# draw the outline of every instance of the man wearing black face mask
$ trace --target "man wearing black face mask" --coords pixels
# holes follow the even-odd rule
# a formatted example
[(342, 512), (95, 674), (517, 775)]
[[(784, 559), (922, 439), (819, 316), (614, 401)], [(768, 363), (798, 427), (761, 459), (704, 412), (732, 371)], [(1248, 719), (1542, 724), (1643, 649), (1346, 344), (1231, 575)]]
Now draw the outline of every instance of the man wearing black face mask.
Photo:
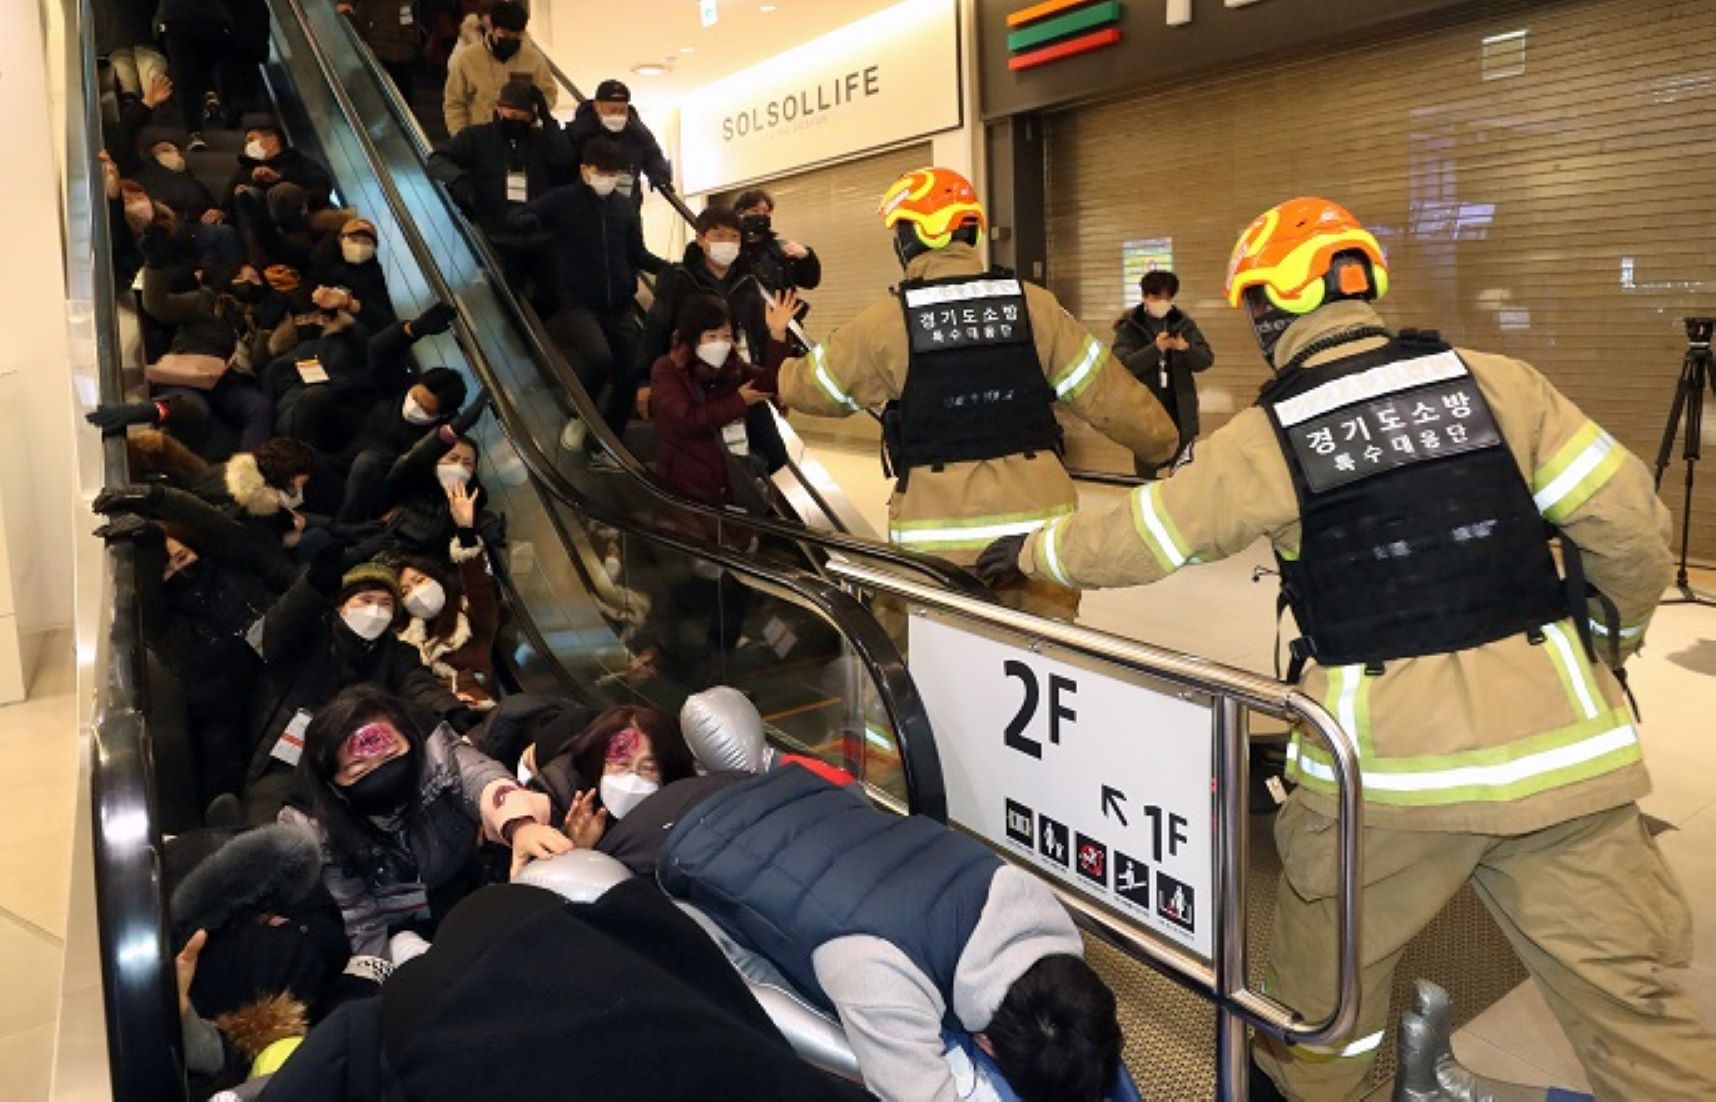
[(555, 186), (572, 183), (576, 177), (576, 165), (563, 129), (548, 111), (545, 98), (533, 84), (510, 80), (500, 91), (492, 120), (471, 124), (430, 156), (430, 175), (444, 184), (456, 201), (492, 238), (506, 233), (506, 214), (517, 205), (538, 198)]
[(740, 193), (734, 204), (743, 236), (742, 250), (738, 264), (742, 271), (753, 276), (771, 293), (815, 289), (821, 282), (822, 271), (820, 261), (813, 250), (797, 242), (779, 237), (773, 228), (774, 199), (768, 192), (761, 189), (751, 189)]
[(442, 103), (448, 132), (455, 137), (468, 126), (492, 118), (503, 86), (512, 81), (525, 81), (540, 90), (549, 110), (557, 103), (558, 85), (545, 57), (525, 33), (529, 17), (523, 6), (513, 0), (498, 0), (488, 14), (488, 30), (482, 46), (457, 51), (451, 59)]

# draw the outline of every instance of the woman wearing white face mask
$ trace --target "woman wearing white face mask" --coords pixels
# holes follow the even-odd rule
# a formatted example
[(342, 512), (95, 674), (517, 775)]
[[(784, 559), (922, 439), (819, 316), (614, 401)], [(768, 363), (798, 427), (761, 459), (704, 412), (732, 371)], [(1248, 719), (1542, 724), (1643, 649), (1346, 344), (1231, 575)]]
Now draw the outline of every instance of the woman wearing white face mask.
[(401, 641), (416, 648), (424, 664), (466, 704), (485, 710), (494, 706), (492, 652), (499, 625), (499, 607), (485, 552), (474, 536), (474, 503), (464, 485), (456, 482), (446, 490), (454, 512), (462, 514), (460, 532), (470, 534), (474, 544), (468, 548), (456, 537), (451, 548), (455, 571), (428, 556), (407, 556), (400, 561), (399, 577), (405, 621), (396, 634)]
[(374, 224), (364, 218), (352, 218), (344, 223), (337, 233), (323, 238), (314, 248), (309, 267), (310, 278), (318, 285), (344, 289), (358, 301), (357, 319), (372, 336), (398, 321), (384, 267), (377, 259), (379, 232)]
[(534, 787), (549, 794), (554, 801), (556, 816), (563, 815), (567, 835), (581, 848), (597, 848), (609, 824), (628, 815), (664, 785), (695, 776), (695, 762), (674, 719), (650, 707), (627, 705), (604, 711), (553, 760), (543, 764)]

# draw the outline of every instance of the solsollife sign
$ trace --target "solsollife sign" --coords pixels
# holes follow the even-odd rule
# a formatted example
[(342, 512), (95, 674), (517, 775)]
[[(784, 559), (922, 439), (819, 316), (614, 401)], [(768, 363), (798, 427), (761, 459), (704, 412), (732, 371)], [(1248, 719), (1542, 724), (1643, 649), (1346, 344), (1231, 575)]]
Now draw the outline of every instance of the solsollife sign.
[(912, 615), (909, 628), (910, 668), (935, 732), (951, 822), (989, 840), (995, 847), (1207, 961), (1213, 960), (1215, 893), (1214, 723), (1211, 703), (1128, 680), (1077, 662), (1013, 645), (930, 615)]
[(907, 0), (735, 75), (698, 89), (681, 106), (681, 156), (684, 191), (696, 194), (734, 186), (960, 126), (962, 121), (957, 0)]

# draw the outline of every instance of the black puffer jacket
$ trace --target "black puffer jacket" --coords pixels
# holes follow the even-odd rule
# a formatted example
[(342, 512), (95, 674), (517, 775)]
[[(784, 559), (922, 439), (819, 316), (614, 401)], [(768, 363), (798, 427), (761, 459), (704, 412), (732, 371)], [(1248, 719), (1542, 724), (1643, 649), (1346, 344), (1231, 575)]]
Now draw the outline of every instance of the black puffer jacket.
[(564, 304), (604, 312), (625, 309), (635, 296), (638, 271), (657, 273), (667, 265), (645, 247), (639, 215), (630, 202), (615, 193), (603, 198), (582, 182), (555, 189), (509, 214), (509, 229), (527, 234), (539, 226), (552, 234), (551, 244), (559, 270), (559, 286)]
[(392, 301), (385, 270), (376, 257), (360, 264), (349, 263), (343, 257), (339, 237), (330, 235), (317, 244), (312, 254), (307, 274), (313, 285), (319, 285), (346, 288), (360, 300), (358, 319), (369, 332), (377, 333), (398, 320)]
[(694, 241), (687, 245), (682, 262), (664, 270), (657, 281), (654, 300), (647, 317), (640, 346), (638, 364), (640, 371), (647, 373), (671, 347), (672, 332), (678, 312), (688, 297), (699, 292), (715, 294), (727, 303), (737, 328), (742, 331), (748, 346), (748, 360), (759, 364), (768, 346), (766, 315), (766, 292), (759, 281), (736, 264), (722, 277), (717, 277), (710, 268), (702, 248)]
[(607, 130), (596, 111), (594, 102), (587, 100), (579, 105), (567, 130), (573, 148), (575, 164), (581, 163), (584, 144), (595, 137), (605, 137), (616, 142), (629, 169), (634, 176), (643, 175), (656, 190), (672, 185), (671, 166), (663, 154), (658, 141), (642, 120), (635, 108), (629, 108), (629, 116), (626, 128), (616, 134)]
[(576, 182), (578, 166), (565, 132), (557, 123), (533, 127), (517, 141), (507, 139), (495, 121), (469, 125), (433, 154), (428, 165), (431, 176), (446, 185), (457, 202), (491, 235), (506, 232), (506, 216), (514, 204), (507, 200), (507, 173), (522, 170), (526, 183), (526, 201), (540, 198), (556, 187)]
[(280, 180), (274, 183), (294, 183), (305, 190), (311, 210), (325, 209), (329, 204), (333, 183), (325, 167), (295, 148), (287, 147), (267, 161), (258, 161), (244, 154), (238, 156), (238, 168), (228, 184), (222, 201), (230, 200), (240, 187), (253, 187), (266, 192), (267, 188), (253, 181), (253, 173), (256, 168), (266, 166), (280, 175)]
[[(1148, 387), (1180, 429), (1182, 444), (1195, 438), (1200, 431), (1199, 406), (1193, 375), (1207, 370), (1214, 362), (1213, 352), (1195, 322), (1176, 306), (1162, 319), (1152, 318), (1140, 305), (1128, 312), (1116, 326), (1113, 353), (1131, 373)], [(1171, 350), (1164, 353), (1155, 346), (1155, 339), (1164, 332), (1183, 337), (1190, 346), (1185, 352)]]

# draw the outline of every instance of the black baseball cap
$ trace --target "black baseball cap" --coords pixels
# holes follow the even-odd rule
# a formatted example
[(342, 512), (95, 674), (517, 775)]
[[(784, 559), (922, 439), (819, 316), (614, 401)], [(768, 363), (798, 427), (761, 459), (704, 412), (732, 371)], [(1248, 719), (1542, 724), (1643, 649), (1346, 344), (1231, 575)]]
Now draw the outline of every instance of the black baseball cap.
[(624, 83), (616, 79), (608, 79), (601, 82), (597, 87), (594, 99), (600, 102), (613, 102), (629, 104), (631, 97), (629, 89)]

